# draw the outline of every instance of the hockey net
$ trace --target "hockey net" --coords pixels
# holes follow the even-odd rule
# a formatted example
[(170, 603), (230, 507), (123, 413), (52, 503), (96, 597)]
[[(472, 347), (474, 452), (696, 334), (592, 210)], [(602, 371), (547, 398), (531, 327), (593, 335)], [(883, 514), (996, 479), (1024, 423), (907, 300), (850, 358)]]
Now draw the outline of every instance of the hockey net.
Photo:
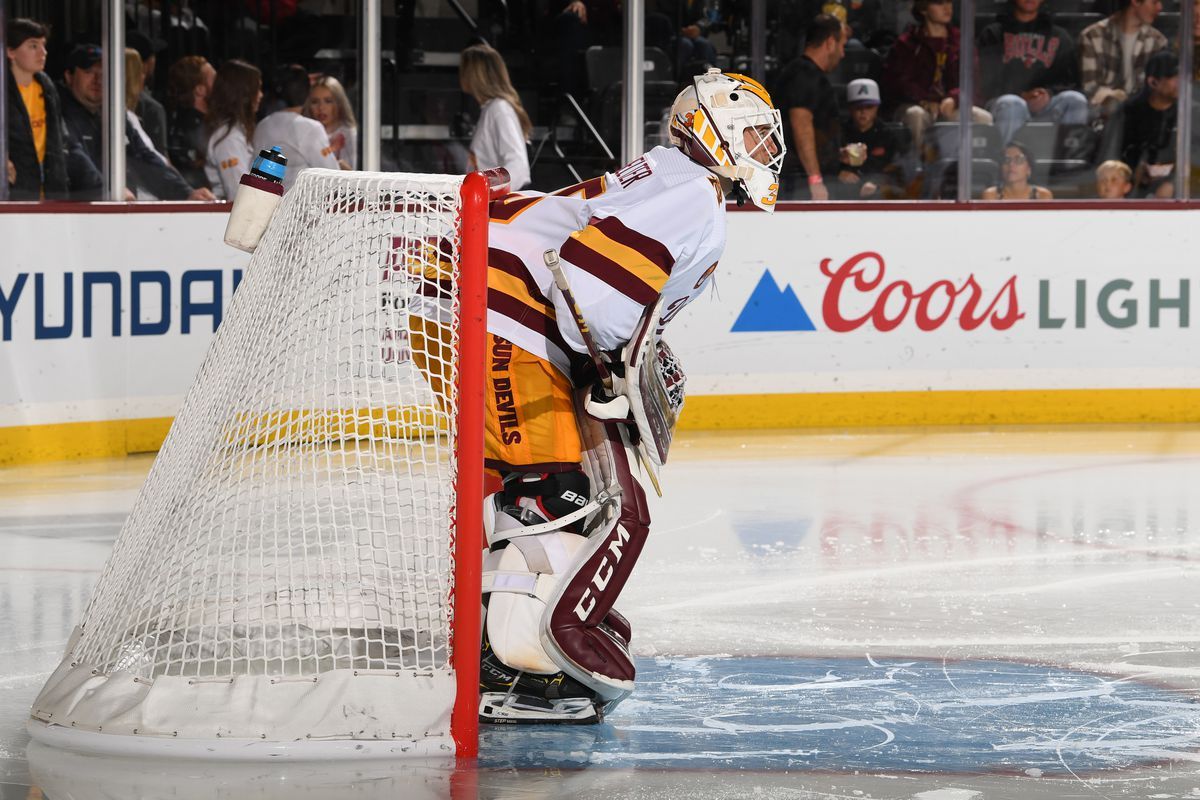
[(283, 198), (126, 522), (65, 657), (35, 702), (32, 717), (52, 727), (136, 739), (285, 742), (364, 740), (389, 752), (452, 753), (451, 715), (460, 753), (472, 751), (477, 704), (478, 582), (481, 488), (482, 392), (470, 370), (482, 373), (483, 290), (464, 276), (485, 271), (487, 182), (481, 177), (410, 175), (309, 170)]

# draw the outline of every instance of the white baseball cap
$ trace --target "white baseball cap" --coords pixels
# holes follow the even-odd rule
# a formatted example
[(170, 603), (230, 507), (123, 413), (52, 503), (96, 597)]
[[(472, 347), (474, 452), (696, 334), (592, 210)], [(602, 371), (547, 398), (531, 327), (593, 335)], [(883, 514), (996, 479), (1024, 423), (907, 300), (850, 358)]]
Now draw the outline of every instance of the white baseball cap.
[(847, 104), (852, 105), (861, 104), (880, 105), (881, 101), (880, 91), (877, 83), (871, 79), (864, 78), (851, 81), (847, 87)]

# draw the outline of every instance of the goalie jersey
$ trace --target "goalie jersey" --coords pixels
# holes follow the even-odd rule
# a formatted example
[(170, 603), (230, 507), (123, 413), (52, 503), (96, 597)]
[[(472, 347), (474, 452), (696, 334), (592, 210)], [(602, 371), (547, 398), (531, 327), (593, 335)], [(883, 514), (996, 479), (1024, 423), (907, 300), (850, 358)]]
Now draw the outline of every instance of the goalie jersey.
[(573, 294), (600, 349), (613, 350), (627, 343), (646, 308), (663, 298), (660, 329), (705, 288), (724, 249), (726, 232), (724, 200), (717, 177), (675, 148), (658, 147), (621, 169), (550, 194), (527, 192), (510, 194), (490, 205), (488, 272), (488, 331), (551, 363), (569, 378), (575, 354), (588, 353), (572, 314), (544, 261), (545, 250), (556, 249)]

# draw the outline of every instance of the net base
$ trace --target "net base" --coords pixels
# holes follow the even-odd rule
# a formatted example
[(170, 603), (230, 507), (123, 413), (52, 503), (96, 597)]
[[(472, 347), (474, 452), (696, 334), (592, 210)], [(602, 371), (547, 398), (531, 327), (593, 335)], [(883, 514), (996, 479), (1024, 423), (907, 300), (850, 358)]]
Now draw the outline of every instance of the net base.
[(432, 736), (418, 740), (304, 739), (293, 741), (276, 741), (229, 738), (212, 739), (165, 737), (103, 733), (58, 725), (31, 718), (27, 723), (27, 729), (33, 741), (48, 747), (82, 754), (114, 758), (152, 758), (276, 763), (280, 761), (303, 762), (412, 758), (431, 759), (454, 759), (456, 752), (451, 736)]
[(124, 670), (102, 675), (88, 663), (63, 662), (33, 705), (32, 718), (65, 731), (96, 734), (106, 740), (165, 742), (185, 740), (264, 742), (282, 743), (347, 740), (353, 744), (386, 743), (403, 749), (409, 743), (445, 738), (455, 694), (453, 673), (340, 669), (306, 677), (243, 675), (207, 678), (163, 675), (150, 682)]

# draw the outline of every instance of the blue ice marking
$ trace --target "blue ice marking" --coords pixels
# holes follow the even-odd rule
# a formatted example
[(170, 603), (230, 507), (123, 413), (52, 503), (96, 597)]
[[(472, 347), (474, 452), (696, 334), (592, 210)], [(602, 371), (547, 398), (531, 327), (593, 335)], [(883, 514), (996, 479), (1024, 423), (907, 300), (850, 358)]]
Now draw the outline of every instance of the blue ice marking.
[(1059, 667), (1008, 662), (887, 659), (741, 658), (715, 657), (638, 659), (638, 689), (599, 726), (517, 726), (481, 729), (480, 766), (492, 768), (577, 768), (582, 767), (913, 772), (946, 774), (996, 772), (1067, 777), (1085, 771), (1116, 770), (1159, 760), (1193, 760), (1200, 745), (1200, 702), (1183, 692)]
[(781, 290), (769, 270), (766, 269), (730, 331), (735, 332), (816, 331), (815, 325), (789, 284)]

